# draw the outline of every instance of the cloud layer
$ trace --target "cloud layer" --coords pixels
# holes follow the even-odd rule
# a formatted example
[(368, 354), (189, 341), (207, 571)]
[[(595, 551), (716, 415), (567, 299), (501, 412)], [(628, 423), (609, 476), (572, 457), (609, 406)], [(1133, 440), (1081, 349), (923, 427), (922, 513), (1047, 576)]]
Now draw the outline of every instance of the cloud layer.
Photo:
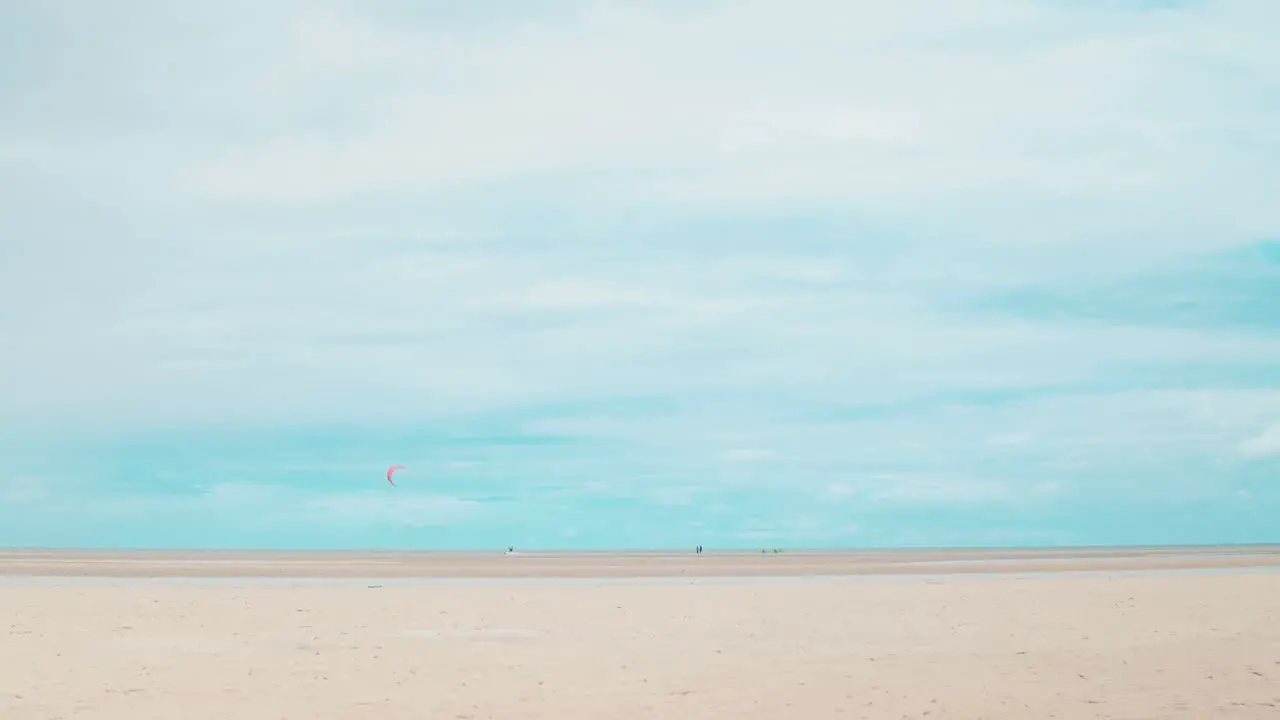
[[(4, 9), (0, 25), (0, 398), (0, 544), (650, 545), (704, 543), (893, 544), (1229, 541), (1266, 539), (1265, 513), (1280, 509), (1274, 431), (1280, 416), (1280, 213), (1269, 188), (1280, 187), (1280, 57), (1267, 31), (1280, 22), (1280, 6), (1262, 1), (1101, 4), (982, 0), (940, 7), (934, 2), (528, 2), (477, 13), (438, 3), (230, 3), (194, 9), (138, 0), (103, 8), (87, 1)], [(391, 461), (415, 466), (423, 482), (394, 497), (376, 483)], [(152, 535), (134, 533), (129, 517), (182, 518)]]

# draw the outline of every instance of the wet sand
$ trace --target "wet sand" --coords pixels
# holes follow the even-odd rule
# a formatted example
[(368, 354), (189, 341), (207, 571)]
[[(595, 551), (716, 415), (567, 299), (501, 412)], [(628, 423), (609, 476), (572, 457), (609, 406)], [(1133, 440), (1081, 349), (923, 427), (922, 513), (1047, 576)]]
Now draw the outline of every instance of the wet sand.
[(0, 576), (41, 576), (266, 578), (552, 578), (774, 576), (778, 577), (923, 574), (1205, 569), (1280, 567), (1280, 546), (967, 550), (915, 550), (740, 552), (627, 552), (623, 553), (493, 552), (468, 553), (320, 551), (74, 551), (0, 550)]
[(726, 554), (516, 555), (0, 552), (0, 718), (191, 718), (620, 718), (1280, 718), (1280, 574), (1271, 548), (1074, 551)]

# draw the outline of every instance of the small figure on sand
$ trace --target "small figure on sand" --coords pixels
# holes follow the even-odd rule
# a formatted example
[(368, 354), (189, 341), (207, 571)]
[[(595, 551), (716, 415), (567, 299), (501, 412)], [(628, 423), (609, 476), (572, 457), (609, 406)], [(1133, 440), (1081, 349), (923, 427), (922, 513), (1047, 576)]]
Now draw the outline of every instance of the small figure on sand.
[(701, 546), (700, 544), (696, 546), (696, 554), (702, 554), (703, 550), (702, 544)]

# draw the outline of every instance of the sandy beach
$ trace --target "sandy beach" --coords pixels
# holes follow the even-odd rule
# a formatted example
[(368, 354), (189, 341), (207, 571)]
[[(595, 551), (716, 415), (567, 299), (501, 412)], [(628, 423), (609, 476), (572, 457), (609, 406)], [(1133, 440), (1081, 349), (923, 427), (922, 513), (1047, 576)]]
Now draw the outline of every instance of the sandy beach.
[(10, 720), (65, 718), (474, 718), (1136, 718), (1280, 718), (1280, 573), (1274, 548), (1190, 550), (819, 553), (670, 555), (429, 555), (301, 553), (130, 553), (0, 552), (0, 717)]

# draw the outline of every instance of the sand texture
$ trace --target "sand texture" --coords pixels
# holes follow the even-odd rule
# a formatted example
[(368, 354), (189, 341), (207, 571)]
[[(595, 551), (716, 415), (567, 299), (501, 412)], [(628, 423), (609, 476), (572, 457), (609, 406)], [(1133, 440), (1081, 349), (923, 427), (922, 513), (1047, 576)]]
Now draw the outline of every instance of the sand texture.
[(743, 579), (643, 578), (621, 581), (584, 578), (556, 581), (170, 580), (70, 577), (15, 577), (13, 567), (0, 564), (0, 660), (0, 717), (9, 720), (68, 718), (120, 719), (311, 718), (520, 719), (741, 718), (815, 720), (822, 718), (1280, 718), (1280, 572), (1229, 570), (1210, 573), (982, 575)]

